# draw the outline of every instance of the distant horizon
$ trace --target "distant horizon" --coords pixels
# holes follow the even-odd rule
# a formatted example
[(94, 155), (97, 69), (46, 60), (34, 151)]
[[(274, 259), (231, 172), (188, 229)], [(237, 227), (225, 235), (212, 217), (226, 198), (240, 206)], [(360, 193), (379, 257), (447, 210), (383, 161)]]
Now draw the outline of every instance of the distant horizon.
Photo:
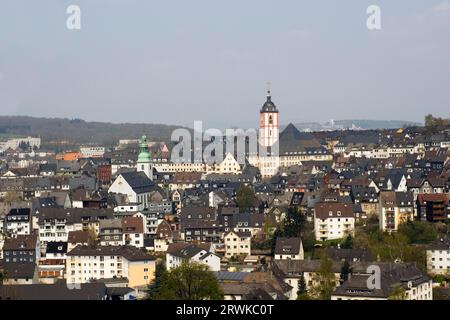
[[(118, 125), (161, 125), (175, 127), (186, 127), (192, 129), (193, 125), (191, 126), (182, 125), (170, 123), (146, 122), (116, 122), (110, 121), (88, 120), (82, 118), (60, 117), (43, 116), (21, 115), (6, 115), (0, 114), (0, 117), (21, 118), (43, 119), (60, 120), (67, 120), (71, 121), (76, 120), (80, 120), (89, 123), (96, 123)], [(361, 121), (376, 122), (397, 122), (414, 125), (424, 125), (424, 121), (422, 122), (406, 120), (398, 119), (393, 119), (389, 120), (383, 119), (327, 119), (329, 120), (318, 121), (314, 121), (296, 122), (292, 121), (284, 122), (280, 123), (280, 128), (286, 127), (290, 124), (296, 125), (317, 124), (325, 124), (332, 120), (336, 122), (357, 122)], [(238, 128), (237, 126), (230, 126), (225, 128)], [(217, 128), (222, 129), (226, 129), (223, 127)], [(249, 128), (248, 126), (243, 128)]]

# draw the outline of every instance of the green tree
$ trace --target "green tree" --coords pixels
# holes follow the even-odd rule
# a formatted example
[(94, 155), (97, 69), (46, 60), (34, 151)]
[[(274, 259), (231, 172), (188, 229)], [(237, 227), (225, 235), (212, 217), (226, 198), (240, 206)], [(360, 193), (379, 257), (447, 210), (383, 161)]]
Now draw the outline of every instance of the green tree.
[(340, 279), (341, 283), (342, 283), (348, 280), (349, 276), (349, 273), (350, 275), (352, 270), (349, 263), (347, 260), (345, 260), (341, 268)]
[(175, 268), (165, 274), (162, 279), (159, 293), (157, 298), (161, 300), (223, 300), (223, 292), (215, 276), (206, 265), (195, 263), (184, 263), (179, 267)]
[(330, 300), (332, 292), (335, 290), (336, 282), (335, 276), (333, 272), (333, 262), (328, 255), (325, 250), (322, 253), (320, 267), (318, 271), (314, 274), (313, 279), (313, 289), (314, 297), (320, 300)]
[(352, 235), (349, 234), (344, 240), (341, 244), (341, 248), (344, 249), (352, 249), (353, 247), (354, 240), (352, 236)]
[(433, 134), (445, 129), (449, 126), (450, 122), (448, 119), (439, 118), (434, 116), (430, 114), (428, 114), (425, 118), (425, 129), (427, 134)]
[(254, 192), (252, 188), (243, 184), (241, 184), (237, 190), (236, 195), (236, 201), (239, 207), (240, 212), (244, 212), (251, 208), (254, 205), (256, 197)]
[(404, 288), (400, 286), (395, 286), (393, 290), (390, 295), (389, 294), (388, 300), (406, 300), (407, 298), (406, 292)]
[(146, 299), (150, 300), (154, 300), (158, 298), (163, 281), (164, 278), (167, 272), (166, 268), (164, 264), (164, 263), (161, 262), (156, 264), (155, 273), (155, 278), (151, 284), (147, 287), (146, 294)]
[(309, 300), (311, 299), (308, 294), (307, 292), (306, 283), (304, 276), (304, 274), (302, 273), (298, 283), (297, 300)]
[(399, 225), (398, 232), (400, 234), (404, 234), (407, 238), (409, 243), (416, 244), (424, 244), (429, 243), (437, 239), (438, 234), (432, 225), (426, 222), (420, 221), (409, 221)]
[(307, 221), (306, 217), (303, 213), (299, 212), (298, 208), (294, 207), (289, 207), (287, 213), (286, 217), (284, 221), (283, 230), (283, 235), (286, 237), (300, 237), (305, 225), (306, 221)]

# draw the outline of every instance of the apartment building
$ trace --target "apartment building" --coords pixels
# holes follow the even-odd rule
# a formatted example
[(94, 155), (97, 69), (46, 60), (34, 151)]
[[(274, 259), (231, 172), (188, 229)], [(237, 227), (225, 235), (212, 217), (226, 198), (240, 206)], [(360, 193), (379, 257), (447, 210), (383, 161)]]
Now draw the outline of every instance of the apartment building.
[(426, 251), (427, 263), (427, 270), (429, 274), (436, 275), (448, 275), (450, 272), (450, 239), (441, 239), (431, 244), (430, 244)]
[(230, 258), (236, 256), (251, 256), (251, 239), (252, 237), (249, 231), (245, 232), (239, 231), (231, 231), (224, 235), (225, 253), (225, 257)]
[(380, 192), (379, 218), (380, 230), (390, 232), (397, 231), (399, 225), (408, 221), (412, 221), (414, 218), (414, 197), (412, 192), (405, 192), (385, 191)]
[(87, 283), (98, 279), (121, 278), (127, 278), (129, 281), (128, 286), (132, 288), (141, 288), (148, 285), (154, 279), (155, 265), (155, 259), (144, 251), (131, 246), (100, 246), (96, 247), (82, 246), (77, 246), (71, 251), (67, 253), (66, 268), (66, 279), (68, 284)]
[(353, 204), (334, 202), (328, 203), (319, 203), (315, 205), (314, 222), (314, 227), (315, 237), (317, 241), (324, 241), (344, 238), (350, 235), (354, 236), (355, 224), (355, 216)]

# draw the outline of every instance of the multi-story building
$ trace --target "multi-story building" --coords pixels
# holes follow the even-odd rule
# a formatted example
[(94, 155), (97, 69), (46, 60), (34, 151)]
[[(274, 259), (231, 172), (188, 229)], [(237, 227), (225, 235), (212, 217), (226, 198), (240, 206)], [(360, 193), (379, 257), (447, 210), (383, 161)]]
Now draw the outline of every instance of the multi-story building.
[(353, 205), (351, 204), (335, 202), (330, 202), (328, 203), (320, 203), (316, 204), (314, 212), (314, 227), (315, 237), (317, 241), (323, 241), (335, 239), (342, 239), (349, 235), (354, 236), (355, 224), (355, 215)]
[(8, 238), (5, 242), (3, 247), (4, 263), (32, 263), (36, 264), (40, 257), (40, 246), (38, 236), (35, 234), (28, 235), (18, 235), (13, 238)]
[(100, 221), (113, 218), (113, 210), (111, 209), (70, 208), (67, 209), (58, 207), (53, 207), (49, 208), (41, 208), (38, 214), (39, 235), (42, 245), (46, 245), (49, 242), (68, 242), (68, 237), (70, 231), (89, 231), (98, 235), (100, 230), (99, 227)]
[(225, 255), (228, 259), (235, 256), (251, 256), (251, 232), (247, 232), (231, 231), (224, 235)]
[(100, 221), (99, 226), (100, 233), (99, 234), (100, 244), (103, 246), (119, 246), (124, 244), (123, 234), (122, 229), (122, 219), (109, 219)]
[(445, 194), (419, 194), (416, 201), (417, 209), (417, 215), (418, 219), (422, 221), (435, 222), (444, 222), (448, 220), (450, 215), (449, 202), (449, 197)]
[(369, 277), (373, 277), (372, 271), (369, 272), (365, 269), (353, 271), (349, 278), (332, 293), (331, 300), (387, 300), (392, 298), (408, 300), (433, 300), (433, 283), (431, 278), (424, 273), (413, 264), (403, 263), (377, 263), (371, 264), (379, 267), (380, 272), (378, 284), (373, 287), (366, 285), (372, 281)]
[(9, 211), (5, 218), (5, 224), (6, 230), (9, 234), (16, 235), (30, 235), (31, 231), (31, 219), (30, 208), (14, 208)]
[(98, 279), (121, 278), (127, 278), (129, 281), (128, 286), (132, 288), (141, 288), (147, 286), (154, 279), (155, 265), (155, 259), (143, 251), (134, 247), (128, 246), (102, 246), (96, 247), (78, 246), (67, 253), (66, 268), (66, 278), (68, 284), (87, 283)]
[(65, 274), (66, 262), (66, 257), (68, 246), (67, 242), (48, 242), (46, 249), (45, 256), (39, 260), (38, 270), (40, 279), (64, 279)]
[(380, 230), (390, 232), (397, 231), (399, 224), (414, 220), (414, 203), (413, 196), (412, 192), (404, 192), (386, 191), (382, 191), (380, 195), (379, 216)]
[(103, 157), (103, 156), (105, 153), (105, 147), (97, 146), (83, 146), (85, 147), (80, 147), (80, 151), (82, 159), (83, 158), (96, 158)]
[(429, 274), (436, 275), (448, 275), (450, 272), (450, 239), (441, 239), (434, 242), (429, 245), (426, 251), (427, 261), (427, 270)]

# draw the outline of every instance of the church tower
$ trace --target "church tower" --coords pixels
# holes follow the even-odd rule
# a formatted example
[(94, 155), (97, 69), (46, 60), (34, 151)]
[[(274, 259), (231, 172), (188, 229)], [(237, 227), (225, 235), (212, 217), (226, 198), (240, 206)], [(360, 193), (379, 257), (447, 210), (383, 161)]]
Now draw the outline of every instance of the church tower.
[(260, 144), (265, 147), (270, 147), (274, 145), (278, 141), (279, 135), (279, 112), (276, 107), (272, 100), (270, 87), (267, 92), (267, 99), (261, 109), (260, 114)]
[(272, 100), (270, 87), (267, 92), (267, 99), (260, 111), (260, 138), (258, 166), (260, 171), (263, 178), (274, 176), (278, 172), (280, 164), (279, 153), (279, 112)]
[(140, 144), (140, 151), (137, 162), (137, 171), (140, 172), (144, 172), (150, 180), (153, 180), (153, 172), (152, 157), (148, 150), (148, 142), (146, 137), (145, 135), (141, 137)]

